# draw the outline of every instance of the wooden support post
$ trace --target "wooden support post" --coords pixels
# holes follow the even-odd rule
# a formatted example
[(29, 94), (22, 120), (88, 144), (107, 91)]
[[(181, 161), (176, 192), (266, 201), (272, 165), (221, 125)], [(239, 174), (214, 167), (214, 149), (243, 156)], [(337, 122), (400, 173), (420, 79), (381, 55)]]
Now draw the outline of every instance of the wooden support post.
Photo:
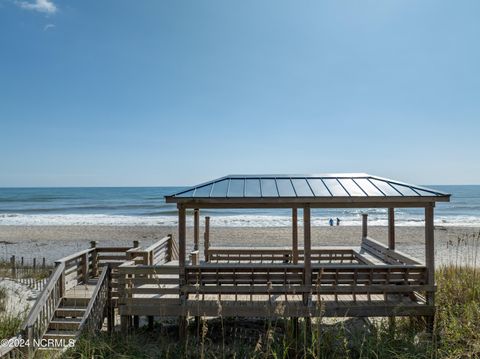
[(154, 316), (149, 316), (147, 317), (148, 321), (148, 328), (149, 330), (153, 330), (154, 324)]
[(37, 269), (36, 268), (36, 259), (34, 256), (33, 261), (33, 270)]
[[(311, 274), (311, 228), (310, 209), (310, 205), (306, 204), (303, 210), (304, 232), (304, 287), (312, 287)], [(310, 296), (309, 294), (305, 294), (303, 300), (305, 305), (308, 304)]]
[(204, 242), (204, 257), (206, 262), (210, 261), (209, 260), (209, 255), (208, 253), (210, 245), (210, 218), (211, 217), (207, 216), (205, 218), (205, 223)]
[(364, 213), (363, 215), (362, 213), (362, 239), (368, 237), (368, 214)]
[(194, 250), (198, 250), (199, 248), (199, 244), (200, 228), (200, 224), (199, 209), (194, 209)]
[(98, 275), (98, 254), (96, 249), (97, 243), (96, 241), (90, 241), (90, 247), (94, 249), (94, 251), (92, 251), (92, 277), (97, 277)]
[(395, 223), (394, 208), (388, 208), (388, 248), (392, 250), (395, 250)]
[(46, 259), (44, 256), (42, 259), (42, 268), (45, 269), (46, 267)]
[[(434, 250), (434, 203), (433, 203), (426, 207), (425, 208), (425, 262), (427, 269), (427, 285), (435, 285), (435, 273)], [(435, 294), (432, 290), (432, 292), (427, 292), (426, 300), (428, 305), (433, 306), (435, 305)], [(433, 332), (434, 316), (426, 317), (427, 325), (427, 332), (431, 333)]]
[[(186, 298), (182, 290), (185, 284), (185, 275), (186, 253), (186, 211), (184, 206), (178, 203), (178, 226), (179, 248), (179, 278), (180, 300), (180, 304), (183, 308)], [(179, 316), (179, 339), (186, 339), (187, 329), (187, 318), (184, 316)]]
[(298, 264), (298, 209), (296, 208), (292, 208), (292, 252), (293, 262), (294, 264)]

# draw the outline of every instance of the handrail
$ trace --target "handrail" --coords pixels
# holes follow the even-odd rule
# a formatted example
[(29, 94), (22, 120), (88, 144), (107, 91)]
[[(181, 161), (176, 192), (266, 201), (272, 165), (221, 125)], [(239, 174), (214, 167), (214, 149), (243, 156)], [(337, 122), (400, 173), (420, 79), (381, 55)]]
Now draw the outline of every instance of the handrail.
[(179, 256), (179, 250), (178, 246), (176, 242), (173, 238), (174, 237), (170, 237), (171, 239), (171, 256), (170, 260), (178, 260)]
[(171, 237), (169, 236), (167, 236), (154, 243), (145, 249), (144, 250), (148, 252), (153, 251), (162, 245), (164, 245)]
[(55, 263), (59, 263), (61, 262), (65, 263), (78, 258), (95, 250), (95, 248), (89, 248), (75, 253), (55, 261)]
[(79, 326), (78, 336), (85, 330), (96, 330), (103, 323), (104, 313), (104, 308), (107, 303), (108, 299), (109, 282), (110, 278), (111, 269), (109, 266), (105, 266), (102, 271), (95, 288), (90, 299), (87, 307)]
[[(49, 298), (58, 281), (60, 280), (62, 275), (65, 268), (65, 263), (60, 263), (52, 274), (47, 284), (43, 290), (40, 297), (39, 297), (30, 311), (29, 314), (22, 327), (24, 329), (35, 324), (35, 322), (38, 318), (38, 315), (42, 308)], [(61, 297), (61, 293), (58, 293), (59, 297)]]
[(54, 315), (55, 311), (60, 303), (64, 288), (62, 281), (65, 266), (65, 262), (59, 262), (44, 288), (40, 296), (31, 309), (28, 316), (22, 325), (20, 331), (20, 335), (27, 338), (27, 339), (30, 344), (28, 348), (29, 356), (32, 356), (35, 350), (35, 342), (42, 338), (45, 333), (48, 329), (49, 324)]
[(4, 345), (0, 346), (0, 358), (9, 359), (20, 358), (24, 357), (20, 354), (21, 346), (20, 348), (21, 339), (22, 339), (20, 335), (18, 335), (8, 339), (8, 345)]

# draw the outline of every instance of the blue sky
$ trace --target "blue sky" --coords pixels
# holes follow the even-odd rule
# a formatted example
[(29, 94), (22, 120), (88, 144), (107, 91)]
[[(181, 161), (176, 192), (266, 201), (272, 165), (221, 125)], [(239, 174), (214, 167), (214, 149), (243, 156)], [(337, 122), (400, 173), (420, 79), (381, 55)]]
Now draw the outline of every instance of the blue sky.
[(316, 1), (157, 1), (120, 1), (0, 0), (0, 186), (83, 186), (188, 185), (230, 173), (290, 173), (365, 172), (421, 184), (480, 184), (480, 45), (480, 1), (468, 1)]

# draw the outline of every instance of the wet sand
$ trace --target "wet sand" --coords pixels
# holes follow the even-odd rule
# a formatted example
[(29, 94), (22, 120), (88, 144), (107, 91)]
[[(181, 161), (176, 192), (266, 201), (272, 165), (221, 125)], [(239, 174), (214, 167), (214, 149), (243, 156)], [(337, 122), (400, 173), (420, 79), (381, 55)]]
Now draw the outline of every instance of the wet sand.
[[(170, 233), (177, 237), (177, 228), (164, 226), (0, 226), (0, 258), (6, 260), (12, 255), (28, 258), (40, 258), (44, 257), (50, 262), (72, 253), (90, 247), (90, 241), (97, 241), (99, 246), (118, 246), (131, 245), (134, 240), (139, 240), (142, 246), (147, 246)], [(211, 245), (256, 247), (254, 246), (287, 246), (291, 244), (291, 227), (257, 228), (233, 227), (212, 227), (211, 232)], [(468, 227), (440, 227), (435, 228), (436, 250), (436, 260), (437, 264), (452, 262), (460, 263), (474, 260), (474, 254), (478, 252), (478, 241), (473, 240), (473, 236), (479, 233), (480, 228)], [(325, 245), (341, 245), (359, 246), (361, 241), (361, 228), (357, 226), (340, 226), (338, 227), (312, 227), (312, 246)], [(396, 230), (396, 240), (397, 248), (423, 261), (424, 257), (424, 228), (419, 226), (411, 227), (398, 226)], [(368, 228), (369, 236), (386, 244), (387, 236), (387, 227), (373, 227)], [(192, 227), (188, 227), (187, 231), (188, 245), (193, 246)], [(458, 236), (470, 236), (469, 240), (458, 243)], [(299, 227), (299, 242), (302, 243), (302, 228)]]

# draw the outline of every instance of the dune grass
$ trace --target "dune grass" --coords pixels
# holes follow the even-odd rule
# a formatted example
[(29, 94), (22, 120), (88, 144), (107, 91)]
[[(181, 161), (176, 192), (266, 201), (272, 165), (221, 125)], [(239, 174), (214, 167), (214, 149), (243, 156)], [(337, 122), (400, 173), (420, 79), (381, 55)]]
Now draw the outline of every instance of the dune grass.
[(414, 319), (398, 318), (393, 326), (386, 320), (365, 321), (358, 319), (351, 319), (334, 324), (327, 324), (325, 320), (313, 321), (309, 332), (304, 321), (300, 321), (300, 330), (295, 337), (291, 322), (280, 320), (272, 322), (231, 320), (225, 319), (202, 321), (198, 328), (190, 325), (189, 338), (185, 343), (176, 338), (177, 329), (174, 323), (155, 327), (153, 331), (142, 328), (126, 336), (117, 333), (112, 335), (102, 334), (92, 337), (81, 338), (73, 350), (64, 355), (68, 358), (176, 358), (180, 357), (193, 358), (352, 358), (480, 358), (480, 270), (473, 266), (442, 266), (437, 271), (437, 312), (434, 337), (425, 336), (423, 322)]
[[(326, 320), (313, 321), (310, 328), (304, 321), (299, 321), (299, 331), (295, 332), (291, 322), (284, 320), (260, 322), (222, 319), (202, 321), (198, 328), (191, 324), (187, 341), (178, 341), (176, 327), (173, 323), (155, 327), (153, 331), (142, 328), (126, 336), (116, 333), (111, 336), (105, 334), (81, 338), (74, 349), (65, 354), (65, 358), (90, 358), (94, 357), (113, 358), (245, 358), (397, 358), (480, 358), (480, 269), (477, 262), (477, 254), (480, 242), (480, 233), (470, 236), (459, 237), (457, 243), (450, 243), (453, 264), (439, 267), (435, 273), (438, 288), (436, 296), (437, 312), (433, 337), (425, 334), (423, 322), (419, 319), (397, 318), (393, 326), (386, 320), (371, 320), (351, 319), (328, 325)], [(467, 250), (468, 258), (459, 257), (460, 250)]]
[(18, 331), (22, 323), (23, 317), (14, 316), (6, 312), (7, 292), (5, 288), (0, 288), (0, 339), (9, 338), (15, 335)]

